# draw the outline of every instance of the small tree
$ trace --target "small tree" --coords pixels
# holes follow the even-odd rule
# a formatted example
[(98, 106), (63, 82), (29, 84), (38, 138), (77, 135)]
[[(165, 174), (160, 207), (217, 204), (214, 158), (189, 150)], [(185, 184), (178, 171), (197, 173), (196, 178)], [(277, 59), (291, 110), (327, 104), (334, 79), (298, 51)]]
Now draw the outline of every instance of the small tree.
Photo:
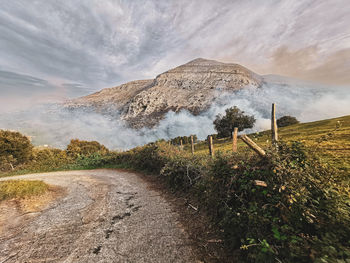
[(225, 115), (220, 114), (216, 116), (216, 118), (213, 123), (217, 132), (218, 132), (218, 137), (220, 138), (232, 136), (231, 135), (234, 129), (234, 127), (237, 127), (239, 132), (247, 128), (251, 128), (253, 127), (256, 120), (255, 120), (254, 116), (245, 115), (243, 110), (242, 112), (238, 107), (234, 106), (225, 110)]
[(30, 139), (26, 136), (18, 132), (8, 131), (4, 130), (0, 130), (0, 156), (5, 157), (10, 156), (10, 155), (14, 158), (20, 163), (26, 162), (30, 158), (32, 154), (33, 146), (30, 141)]
[(22, 164), (26, 162), (31, 158), (33, 151), (33, 146), (31, 143), (29, 137), (25, 136), (18, 132), (8, 131), (4, 130), (0, 130), (0, 169), (6, 170), (6, 167), (10, 167), (13, 169), (15, 165)]
[(284, 116), (280, 118), (277, 121), (277, 126), (279, 127), (283, 127), (295, 124), (298, 124), (299, 122), (295, 117), (289, 116)]

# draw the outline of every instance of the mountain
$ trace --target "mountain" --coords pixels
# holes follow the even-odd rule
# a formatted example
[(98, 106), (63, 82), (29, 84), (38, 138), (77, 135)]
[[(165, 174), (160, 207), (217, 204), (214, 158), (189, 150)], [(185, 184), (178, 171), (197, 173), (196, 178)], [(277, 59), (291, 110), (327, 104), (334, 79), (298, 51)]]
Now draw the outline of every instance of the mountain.
[(180, 110), (185, 109), (195, 115), (207, 110), (216, 98), (225, 92), (231, 92), (239, 90), (249, 86), (259, 87), (263, 83), (263, 78), (257, 74), (238, 64), (224, 63), (212, 60), (198, 58), (185, 64), (165, 72), (159, 75), (154, 79), (132, 81), (113, 88), (107, 88), (93, 94), (75, 99), (66, 102), (65, 106), (71, 109), (76, 109), (89, 108), (101, 113), (115, 115), (115, 113), (120, 114), (120, 118), (126, 121), (132, 128), (152, 127), (156, 125), (165, 115), (169, 111), (179, 112)]

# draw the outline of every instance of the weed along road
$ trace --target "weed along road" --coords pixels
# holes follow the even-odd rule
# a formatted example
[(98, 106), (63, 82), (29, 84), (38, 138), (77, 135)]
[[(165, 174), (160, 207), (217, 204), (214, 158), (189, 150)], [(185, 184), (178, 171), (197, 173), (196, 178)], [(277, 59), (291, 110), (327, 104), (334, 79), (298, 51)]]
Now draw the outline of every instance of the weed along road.
[(15, 208), (0, 206), (1, 219), (0, 238), (0, 263), (15, 262), (197, 262), (186, 233), (179, 222), (179, 215), (172, 209), (170, 204), (156, 191), (151, 189), (147, 183), (136, 174), (130, 172), (101, 169), (95, 170), (58, 172), (27, 175), (3, 178), (0, 180), (19, 179), (31, 179), (42, 180), (47, 183), (65, 189), (65, 193), (55, 200), (46, 205), (43, 209), (35, 212), (12, 212)]

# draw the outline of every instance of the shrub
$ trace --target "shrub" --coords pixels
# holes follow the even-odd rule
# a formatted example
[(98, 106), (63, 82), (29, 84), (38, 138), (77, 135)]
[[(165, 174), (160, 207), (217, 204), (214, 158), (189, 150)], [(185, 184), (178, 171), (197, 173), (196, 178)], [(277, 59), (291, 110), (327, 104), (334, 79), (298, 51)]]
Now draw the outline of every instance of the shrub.
[[(191, 142), (191, 136), (179, 136), (170, 140), (172, 144), (176, 145), (180, 145), (181, 143), (181, 139), (183, 144), (190, 144)], [(195, 143), (197, 140), (197, 136), (195, 135), (193, 135), (193, 139)]]
[(151, 143), (141, 147), (134, 148), (127, 152), (122, 152), (115, 158), (115, 162), (120, 164), (121, 163), (137, 169), (153, 173), (159, 173), (169, 159), (173, 156), (180, 155), (180, 150), (176, 147), (172, 146), (165, 142), (159, 142), (155, 143)]
[(73, 162), (66, 164), (65, 168), (70, 169), (92, 169), (101, 167), (108, 163), (108, 156), (104, 155), (101, 155), (99, 152), (88, 155), (81, 155), (76, 158)]
[(163, 176), (170, 186), (171, 187), (176, 190), (180, 190), (184, 191), (195, 185), (198, 181), (202, 179), (202, 177), (206, 172), (206, 166), (205, 164), (208, 158), (204, 158), (201, 156), (193, 156), (189, 157), (181, 155), (175, 155), (170, 158), (167, 161), (160, 171), (160, 175)]
[[(292, 143), (291, 145), (281, 144), (278, 152), (270, 151), (267, 159), (263, 159), (240, 157), (234, 157), (219, 155), (213, 164), (210, 177), (206, 184), (207, 206), (216, 220), (223, 230), (227, 244), (232, 247), (241, 248), (241, 259), (247, 262), (308, 262), (312, 261), (325, 262), (346, 262), (341, 260), (350, 259), (349, 239), (350, 233), (349, 187), (337, 181), (336, 174), (317, 160), (307, 155), (301, 143)], [(233, 170), (232, 163), (238, 166)]]
[(38, 170), (53, 170), (58, 169), (74, 161), (73, 160), (73, 159), (68, 156), (66, 152), (66, 151), (60, 149), (52, 148), (34, 148), (33, 152), (33, 156), (31, 160), (26, 166), (27, 169)]
[(238, 107), (235, 106), (227, 109), (226, 108), (225, 115), (220, 115), (222, 114), (217, 115), (216, 118), (213, 123), (217, 132), (218, 132), (218, 137), (221, 138), (226, 137), (230, 137), (235, 127), (237, 127), (239, 132), (247, 128), (251, 128), (253, 127), (256, 120), (255, 120), (254, 116), (245, 115), (243, 110), (242, 112)]
[(105, 146), (101, 144), (96, 141), (82, 141), (77, 139), (73, 139), (67, 147), (66, 151), (68, 156), (73, 158), (75, 159), (82, 155), (87, 156), (98, 153), (102, 155), (106, 155), (109, 151)]
[(298, 124), (299, 122), (295, 117), (289, 116), (284, 116), (280, 118), (277, 121), (277, 125), (278, 127), (282, 127), (289, 126), (294, 124)]
[(16, 165), (23, 164), (31, 158), (33, 147), (28, 137), (21, 134), (22, 133), (10, 131), (0, 130), (0, 170), (6, 170), (13, 169)]

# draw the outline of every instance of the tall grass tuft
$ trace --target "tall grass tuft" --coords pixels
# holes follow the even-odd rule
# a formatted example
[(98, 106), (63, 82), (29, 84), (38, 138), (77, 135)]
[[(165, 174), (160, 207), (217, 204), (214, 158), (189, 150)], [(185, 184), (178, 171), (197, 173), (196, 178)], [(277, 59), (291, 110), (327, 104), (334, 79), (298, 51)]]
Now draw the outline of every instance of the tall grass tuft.
[(41, 195), (47, 191), (49, 186), (45, 183), (41, 181), (37, 180), (32, 181), (18, 180), (10, 180), (6, 181), (0, 182), (0, 201), (16, 198), (24, 198), (28, 197)]

